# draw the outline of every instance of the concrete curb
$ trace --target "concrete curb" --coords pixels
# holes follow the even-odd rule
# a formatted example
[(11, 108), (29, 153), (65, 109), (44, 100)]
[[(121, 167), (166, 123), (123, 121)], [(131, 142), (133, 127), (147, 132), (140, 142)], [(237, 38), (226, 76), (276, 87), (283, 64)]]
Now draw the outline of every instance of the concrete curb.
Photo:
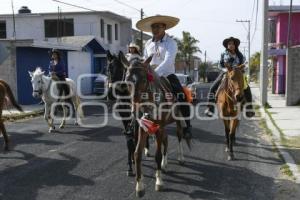
[(44, 113), (44, 109), (41, 109), (32, 111), (26, 112), (21, 113), (23, 112), (12, 114), (7, 114), (2, 116), (2, 119), (5, 121), (11, 121), (24, 119), (26, 118), (39, 116), (43, 114)]
[(271, 131), (272, 133), (272, 137), (276, 146), (284, 160), (289, 167), (292, 172), (294, 177), (295, 177), (295, 182), (299, 184), (300, 184), (300, 172), (296, 163), (292, 156), (286, 151), (284, 146), (281, 145), (281, 140), (280, 133), (278, 129), (273, 123), (269, 114), (265, 111), (264, 107), (259, 103), (261, 102), (256, 101), (256, 103), (260, 105), (260, 112), (264, 114), (267, 126)]

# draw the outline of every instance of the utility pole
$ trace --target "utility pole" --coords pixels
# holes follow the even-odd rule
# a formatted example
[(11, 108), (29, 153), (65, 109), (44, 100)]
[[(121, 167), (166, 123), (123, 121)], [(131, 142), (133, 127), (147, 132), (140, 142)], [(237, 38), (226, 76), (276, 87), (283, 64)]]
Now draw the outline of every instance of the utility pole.
[(290, 0), (289, 16), (288, 17), (288, 28), (287, 43), (287, 47), (288, 49), (291, 45), (291, 20), (292, 14), (293, 4), (293, 0)]
[[(140, 51), (143, 56), (143, 31), (140, 31), (140, 35), (141, 33), (140, 38), (141, 42), (140, 43)], [(144, 12), (142, 8), (141, 7), (140, 16), (141, 14), (141, 18), (142, 20), (144, 16)]]
[(264, 106), (265, 106), (267, 102), (267, 94), (268, 74), (268, 62), (267, 64), (268, 56), (268, 4), (268, 0), (263, 0), (262, 3), (262, 28), (262, 44), (260, 66), (260, 101), (263, 107)]
[(250, 48), (251, 44), (249, 43), (251, 43), (250, 38), (251, 29), (250, 20), (236, 20), (236, 22), (247, 23), (248, 23), (248, 27), (247, 32), (248, 32), (247, 36), (248, 44), (248, 66), (247, 75), (249, 78), (250, 74), (250, 61), (251, 53)]
[(13, 15), (13, 38), (15, 41), (16, 37), (16, 33), (15, 18), (14, 9), (13, 0), (11, 0), (12, 11)]

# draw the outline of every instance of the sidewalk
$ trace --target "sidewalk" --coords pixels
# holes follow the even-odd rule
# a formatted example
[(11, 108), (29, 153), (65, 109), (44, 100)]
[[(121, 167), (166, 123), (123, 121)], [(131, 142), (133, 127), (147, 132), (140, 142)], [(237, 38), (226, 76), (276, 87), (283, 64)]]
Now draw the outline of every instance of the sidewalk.
[(24, 112), (20, 112), (17, 110), (13, 109), (3, 110), (2, 117), (5, 120), (12, 120), (21, 119), (33, 116), (37, 116), (43, 114), (44, 110), (44, 105), (34, 104), (36, 105), (21, 105), (22, 109), (23, 107)]
[[(263, 109), (264, 108), (259, 109), (263, 112), (266, 111), (266, 115), (265, 119), (267, 123), (268, 128), (272, 131), (274, 141), (285, 160), (292, 170), (294, 175), (296, 175), (296, 179), (300, 182), (300, 106), (285, 106), (285, 99), (284, 95), (272, 94), (268, 91), (268, 97), (267, 101), (271, 108)], [(259, 86), (251, 84), (251, 89), (253, 96), (254, 101), (259, 102), (260, 92)]]

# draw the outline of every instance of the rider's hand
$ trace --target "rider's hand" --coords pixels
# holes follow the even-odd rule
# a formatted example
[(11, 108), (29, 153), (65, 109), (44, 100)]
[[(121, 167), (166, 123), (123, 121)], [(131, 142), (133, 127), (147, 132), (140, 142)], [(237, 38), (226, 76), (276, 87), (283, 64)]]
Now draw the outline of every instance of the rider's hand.
[(229, 70), (227, 71), (232, 71), (233, 69), (233, 68), (230, 64), (226, 63), (225, 62), (225, 67)]

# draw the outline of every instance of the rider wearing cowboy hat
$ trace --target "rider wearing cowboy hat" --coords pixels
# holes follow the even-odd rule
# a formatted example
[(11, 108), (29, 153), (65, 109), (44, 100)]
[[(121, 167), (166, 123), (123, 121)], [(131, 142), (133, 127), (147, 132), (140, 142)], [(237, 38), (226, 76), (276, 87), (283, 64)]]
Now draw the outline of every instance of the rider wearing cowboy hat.
[[(167, 16), (156, 15), (156, 16), (147, 17), (137, 22), (136, 27), (140, 30), (146, 32), (152, 32), (153, 38), (147, 41), (145, 45), (144, 54), (145, 59), (152, 56), (152, 61), (151, 59), (150, 65), (155, 71), (158, 75), (162, 77), (166, 77), (169, 81), (172, 87), (173, 91), (176, 95), (179, 102), (185, 102), (187, 101), (184, 95), (179, 95), (184, 93), (182, 86), (175, 74), (175, 60), (177, 52), (177, 42), (164, 31), (178, 25), (179, 19), (175, 17)], [(190, 115), (190, 107), (186, 105), (181, 105), (180, 108), (182, 115), (187, 119)], [(187, 125), (187, 126), (184, 130), (184, 137), (191, 137), (191, 129), (190, 120), (185, 120)]]
[(128, 47), (128, 53), (126, 55), (127, 60), (130, 61), (134, 59), (140, 59), (140, 60), (142, 59), (139, 49), (140, 49), (139, 46), (134, 43), (130, 43)]
[[(227, 70), (231, 70), (233, 68), (239, 67), (243, 69), (244, 71), (245, 65), (245, 60), (246, 62), (244, 55), (240, 52), (238, 48), (240, 44), (240, 40), (236, 38), (232, 37), (228, 37), (230, 38), (226, 38), (223, 42), (223, 46), (224, 46), (226, 50), (221, 54), (221, 58), (219, 63), (219, 67), (222, 71), (218, 77), (214, 82), (210, 89), (208, 98), (210, 103), (214, 103), (215, 102), (215, 98), (216, 92), (219, 86), (222, 81), (223, 77)], [(252, 102), (252, 96), (251, 91), (249, 86), (247, 86), (247, 87), (244, 91), (245, 98), (248, 104)], [(247, 108), (247, 112), (246, 113), (247, 117), (253, 117), (255, 114), (252, 107), (252, 104), (250, 104), (245, 108)], [(205, 110), (205, 114), (210, 117), (213, 116), (214, 110), (214, 106), (210, 105), (209, 105), (207, 109)]]

